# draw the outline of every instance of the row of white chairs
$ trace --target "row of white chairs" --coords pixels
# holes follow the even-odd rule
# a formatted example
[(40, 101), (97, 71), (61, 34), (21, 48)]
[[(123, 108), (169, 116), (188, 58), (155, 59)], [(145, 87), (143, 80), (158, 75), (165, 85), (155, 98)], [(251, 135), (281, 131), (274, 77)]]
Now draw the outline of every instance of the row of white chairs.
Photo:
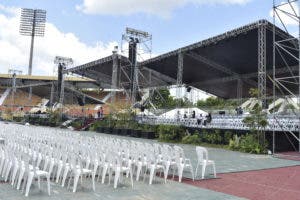
[[(92, 187), (95, 192), (95, 178), (103, 184), (108, 174), (108, 182), (109, 184), (114, 173), (114, 188), (117, 188), (118, 183), (124, 179), (124, 175), (129, 179), (133, 188), (133, 176), (137, 182), (142, 174), (144, 181), (148, 176), (150, 185), (158, 173), (164, 179), (165, 184), (172, 170), (173, 179), (176, 171), (180, 183), (185, 169), (189, 170), (194, 181), (194, 171), (190, 159), (186, 158), (182, 147), (176, 146), (171, 146), (166, 144), (152, 143), (101, 136), (87, 137), (71, 131), (38, 127), (30, 127), (12, 124), (6, 124), (0, 131), (0, 137), (5, 138), (5, 145), (1, 146), (0, 157), (0, 174), (6, 182), (10, 182), (12, 186), (19, 190), (22, 184), (22, 192), (25, 188), (25, 196), (28, 196), (31, 185), (33, 180), (38, 179), (38, 185), (40, 189), (40, 179), (44, 177), (47, 181), (48, 192), (50, 196), (50, 180), (64, 187), (68, 181), (68, 189), (73, 179), (73, 192), (76, 192), (77, 186), (80, 179), (82, 185), (82, 178), (89, 178), (92, 182)], [(197, 176), (198, 166), (202, 165), (202, 178), (204, 178), (205, 170), (206, 166), (212, 165), (214, 170), (214, 175), (216, 175), (214, 162), (208, 159), (208, 154), (206, 149), (202, 147), (197, 147), (196, 149), (198, 160), (196, 171)]]

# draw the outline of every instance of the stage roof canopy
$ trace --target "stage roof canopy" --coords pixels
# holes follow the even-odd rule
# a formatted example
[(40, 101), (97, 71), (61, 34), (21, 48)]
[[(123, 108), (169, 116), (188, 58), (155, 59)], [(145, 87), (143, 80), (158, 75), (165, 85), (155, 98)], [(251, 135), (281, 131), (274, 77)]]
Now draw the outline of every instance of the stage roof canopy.
[[(267, 95), (271, 95), (273, 85), (268, 76), (272, 77), (273, 71), (273, 30), (275, 30), (276, 41), (291, 38), (292, 36), (283, 31), (266, 20), (260, 20), (258, 21), (222, 34), (170, 52), (161, 55), (143, 62), (138, 63), (141, 72), (139, 77), (141, 87), (164, 86), (176, 84), (177, 73), (178, 69), (178, 57), (179, 53), (183, 53), (183, 84), (190, 85), (217, 96), (224, 98), (237, 98), (238, 85), (242, 85), (242, 97), (249, 97), (248, 92), (250, 88), (257, 88), (258, 66), (258, 31), (261, 26), (266, 26), (266, 61), (267, 83)], [(69, 69), (67, 71), (93, 79), (107, 85), (111, 85), (113, 55), (80, 66)], [(276, 77), (289, 75), (291, 71), (296, 74), (298, 73), (298, 63), (290, 56), (286, 52), (276, 53)], [(120, 66), (129, 66), (128, 60), (125, 56), (118, 55), (118, 61)], [(285, 45), (293, 48), (296, 44), (291, 41), (287, 41)], [(288, 65), (292, 66), (289, 70), (280, 56), (285, 57)], [(287, 86), (294, 91), (298, 91), (294, 85)]]

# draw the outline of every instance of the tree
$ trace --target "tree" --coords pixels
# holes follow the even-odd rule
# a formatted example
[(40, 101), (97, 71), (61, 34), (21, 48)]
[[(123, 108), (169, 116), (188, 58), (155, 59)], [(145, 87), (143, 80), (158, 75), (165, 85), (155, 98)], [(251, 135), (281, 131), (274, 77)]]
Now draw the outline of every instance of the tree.
[(225, 104), (225, 103), (224, 99), (223, 99), (216, 97), (210, 97), (205, 100), (199, 100), (197, 103), (197, 107), (202, 108), (223, 108)]
[[(250, 112), (249, 116), (248, 116), (243, 119), (243, 123), (245, 123), (249, 128), (250, 126), (250, 131), (254, 134), (255, 134), (260, 144), (264, 146), (266, 145), (265, 142), (265, 128), (268, 124), (267, 117), (267, 113), (263, 110), (261, 105), (259, 104), (257, 104)], [(259, 93), (258, 94), (258, 90), (256, 89), (251, 88), (249, 92), (249, 94), (253, 97), (257, 98)]]
[(153, 104), (156, 108), (172, 108), (176, 106), (176, 103), (174, 99), (170, 94), (169, 90), (167, 89), (159, 89), (158, 91), (154, 90), (153, 94), (151, 98), (151, 100)]

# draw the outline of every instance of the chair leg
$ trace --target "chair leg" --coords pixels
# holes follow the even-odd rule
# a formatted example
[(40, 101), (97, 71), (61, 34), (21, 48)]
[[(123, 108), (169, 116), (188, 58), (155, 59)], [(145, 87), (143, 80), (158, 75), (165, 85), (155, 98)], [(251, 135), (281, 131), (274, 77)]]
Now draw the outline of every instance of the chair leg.
[(178, 168), (178, 172), (179, 180), (177, 181), (181, 182), (182, 180), (183, 171), (184, 167), (182, 166), (180, 166), (179, 170)]
[(75, 174), (74, 177), (74, 182), (73, 189), (73, 193), (77, 192), (76, 191), (79, 178), (80, 174)]
[(50, 178), (53, 171), (54, 166), (54, 162), (51, 162), (50, 165), (49, 170), (49, 172)]
[(14, 185), (17, 172), (19, 168), (18, 166), (15, 166), (12, 174), (11, 183), (12, 187)]
[(64, 187), (67, 176), (68, 172), (69, 172), (69, 168), (65, 168), (62, 181), (62, 187)]
[(105, 178), (107, 171), (108, 166), (104, 166), (102, 173), (102, 182), (100, 183), (104, 184)]
[(130, 174), (130, 176), (132, 188), (133, 188), (133, 173), (131, 168), (129, 172)]
[(28, 176), (27, 183), (26, 187), (25, 196), (28, 197), (29, 191), (32, 183), (33, 177), (34, 176), (33, 173), (29, 173)]
[(214, 173), (214, 178), (216, 178), (216, 173), (215, 164), (212, 165)]
[(50, 173), (47, 177), (47, 183), (48, 195), (50, 196), (51, 191), (50, 190)]
[(12, 167), (12, 163), (9, 163), (6, 169), (5, 176), (4, 175), (5, 181), (6, 183), (8, 180), (9, 174)]
[(25, 170), (21, 169), (20, 172), (17, 185), (17, 190), (19, 190), (21, 185), (22, 180), (25, 172)]
[(139, 177), (141, 172), (142, 166), (140, 163), (137, 167), (136, 181), (139, 181)]
[(114, 183), (114, 187), (116, 190), (118, 182), (120, 175), (120, 169), (117, 169), (115, 172)]
[(203, 163), (202, 168), (202, 177), (201, 175), (202, 179), (204, 179), (205, 172), (206, 168), (206, 163)]
[(46, 171), (47, 167), (48, 167), (49, 159), (46, 158), (46, 160), (44, 164), (43, 171)]
[(94, 193), (95, 191), (95, 173), (92, 173), (92, 186)]
[(112, 171), (109, 167), (108, 171), (109, 177), (108, 185), (110, 185), (111, 181)]
[(197, 176), (198, 168), (200, 164), (198, 161), (196, 168), (195, 175), (195, 179)]
[(194, 181), (195, 178), (193, 169), (192, 165), (190, 165), (190, 169), (193, 181)]
[(167, 180), (170, 167), (169, 163), (168, 165), (167, 163), (164, 173), (165, 184), (166, 183), (166, 179)]
[(58, 168), (56, 176), (56, 183), (58, 183), (60, 178), (60, 176), (62, 169), (62, 165), (58, 165)]
[(38, 175), (37, 179), (38, 177), (38, 185), (39, 191), (41, 189), (40, 182), (40, 177)]
[(102, 168), (100, 165), (98, 168), (98, 172), (97, 175), (98, 173), (97, 182), (99, 182), (101, 173), (102, 171), (101, 172)]
[(153, 167), (155, 166), (151, 167), (150, 171), (149, 184), (150, 185), (151, 185), (154, 177), (155, 168)]

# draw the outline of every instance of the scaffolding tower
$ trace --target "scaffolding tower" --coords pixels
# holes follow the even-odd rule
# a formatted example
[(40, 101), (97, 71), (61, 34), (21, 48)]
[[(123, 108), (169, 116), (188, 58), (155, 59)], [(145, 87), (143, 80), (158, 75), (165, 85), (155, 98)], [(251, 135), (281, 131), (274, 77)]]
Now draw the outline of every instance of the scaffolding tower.
[[(288, 94), (292, 99), (297, 101), (298, 108), (300, 104), (300, 53), (299, 49), (300, 29), (299, 1), (300, 0), (273, 0), (273, 68), (273, 78), (269, 77), (273, 83), (273, 101), (274, 105), (279, 96), (285, 96), (285, 98), (289, 98), (284, 94)], [(293, 147), (295, 151), (300, 151), (300, 128), (297, 132), (291, 132), (293, 131), (284, 132), (287, 137), (291, 137), (295, 139), (298, 144), (298, 148), (291, 140), (290, 142)], [(276, 26), (283, 28), (291, 36), (287, 39), (281, 39), (275, 36), (275, 32)], [(288, 73), (281, 76), (277, 74), (279, 62), (285, 63)], [(286, 125), (278, 120), (280, 117), (278, 113), (274, 112), (273, 114), (275, 122), (280, 123), (280, 126), (284, 128)], [(298, 73), (293, 72), (292, 68), (295, 67), (289, 64), (288, 60), (291, 60), (297, 63)], [(294, 109), (291, 114), (292, 115), (300, 120), (300, 113), (299, 109)], [(276, 150), (275, 131), (273, 131), (273, 153), (276, 154)], [(290, 87), (295, 87), (297, 91), (291, 90)]]
[[(121, 88), (125, 89), (127, 97), (133, 105), (141, 98), (141, 92), (139, 84), (139, 76), (141, 75), (140, 70), (138, 65), (138, 61), (142, 61), (147, 58), (151, 58), (152, 50), (152, 35), (147, 32), (127, 27), (125, 32), (122, 36), (121, 52), (124, 54), (128, 54), (128, 63), (125, 64), (123, 63), (120, 64), (120, 69), (119, 82)], [(113, 77), (117, 77), (114, 74)]]

